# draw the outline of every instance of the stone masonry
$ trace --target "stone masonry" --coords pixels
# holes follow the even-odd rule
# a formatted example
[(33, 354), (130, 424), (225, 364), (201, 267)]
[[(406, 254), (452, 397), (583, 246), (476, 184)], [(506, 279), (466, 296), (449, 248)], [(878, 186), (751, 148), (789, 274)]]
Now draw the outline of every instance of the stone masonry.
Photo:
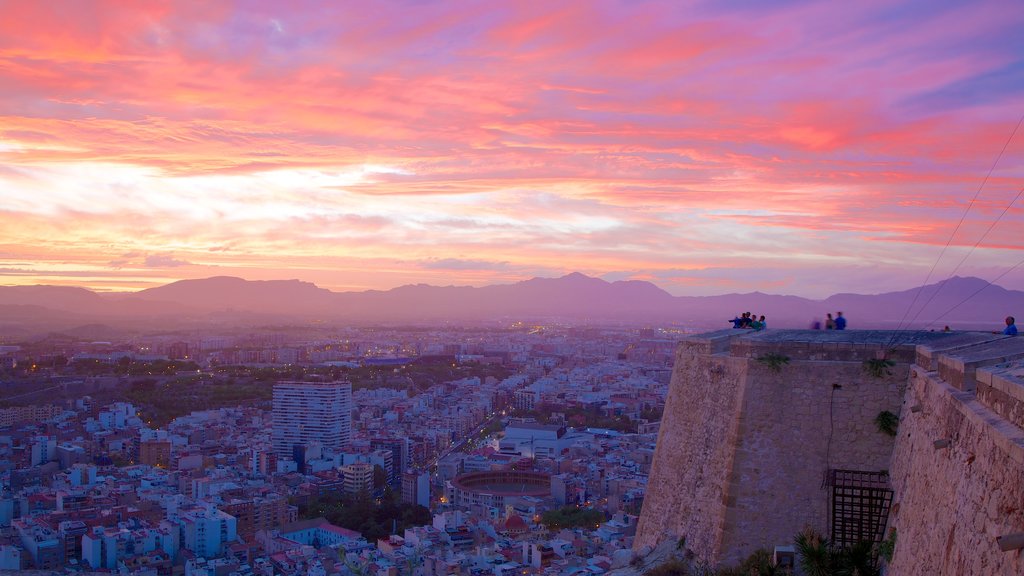
[(996, 538), (1024, 532), (1024, 338), (974, 333), (939, 346), (920, 346), (911, 374), (892, 464), (892, 480), (896, 498), (889, 525), (897, 531), (896, 547), (889, 573), (900, 575), (1024, 575), (1024, 557), (1020, 550), (1001, 551)]
[[(890, 471), (894, 498), (888, 526), (898, 534), (889, 575), (1024, 575), (1024, 554), (1019, 550), (1002, 551), (996, 539), (1005, 536), (1024, 538), (1024, 338), (980, 333), (898, 333), (878, 331), (811, 331), (785, 330), (758, 332), (727, 330), (686, 338), (680, 346), (635, 543), (636, 550), (685, 539), (685, 547), (699, 559), (720, 566), (736, 563), (757, 549), (791, 544), (794, 536), (807, 525), (828, 536), (831, 493), (822, 480), (827, 469)], [(873, 419), (884, 409), (900, 416), (896, 440), (878, 430)], [(896, 363), (880, 378), (866, 370), (865, 361), (884, 357)]]
[[(892, 332), (783, 330), (758, 332), (726, 330), (687, 338), (680, 345), (634, 548), (640, 550), (669, 538), (680, 541), (700, 559), (716, 565), (734, 564), (758, 549), (791, 544), (794, 536), (807, 525), (828, 535), (831, 493), (823, 481), (830, 468), (877, 472), (888, 469), (895, 439), (879, 431), (874, 421), (881, 411), (899, 414), (917, 343), (936, 343), (952, 336), (939, 333), (902, 334), (897, 346), (891, 347)], [(883, 357), (896, 362), (881, 378), (865, 371), (865, 362)], [(766, 361), (772, 357), (789, 359), (776, 370)]]

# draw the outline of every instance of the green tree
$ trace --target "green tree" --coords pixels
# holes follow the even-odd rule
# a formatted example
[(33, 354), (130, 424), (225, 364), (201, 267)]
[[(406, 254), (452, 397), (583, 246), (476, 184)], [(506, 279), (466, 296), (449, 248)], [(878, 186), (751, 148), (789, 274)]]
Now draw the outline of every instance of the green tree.
[(568, 506), (561, 508), (547, 511), (542, 514), (541, 521), (549, 530), (555, 530), (563, 528), (570, 528), (581, 527), (593, 529), (606, 520), (604, 514), (598, 510), (587, 508), (579, 508), (572, 506)]
[(379, 465), (374, 464), (373, 473), (373, 486), (375, 490), (381, 488), (386, 485), (387, 479), (387, 474), (384, 468)]
[(870, 542), (863, 542), (844, 548), (833, 547), (829, 540), (808, 527), (796, 537), (795, 542), (803, 573), (807, 576), (880, 576), (876, 547)]
[(734, 567), (724, 568), (718, 571), (717, 576), (779, 576), (793, 574), (790, 570), (779, 567), (774, 565), (771, 552), (766, 549), (758, 549), (738, 565)]

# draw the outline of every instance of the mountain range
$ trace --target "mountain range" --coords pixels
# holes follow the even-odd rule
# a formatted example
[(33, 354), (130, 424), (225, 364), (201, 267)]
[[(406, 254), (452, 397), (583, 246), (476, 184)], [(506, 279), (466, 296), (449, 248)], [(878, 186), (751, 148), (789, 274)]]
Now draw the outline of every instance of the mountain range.
[(1024, 315), (1024, 291), (1009, 290), (977, 278), (954, 277), (945, 281), (910, 290), (869, 295), (840, 293), (821, 300), (756, 292), (713, 296), (675, 296), (646, 281), (607, 281), (575, 273), (558, 278), (535, 278), (517, 283), (479, 287), (408, 285), (384, 291), (334, 292), (299, 280), (253, 281), (230, 277), (184, 280), (132, 293), (98, 293), (82, 288), (39, 285), (0, 287), (0, 329), (15, 333), (68, 328), (93, 323), (139, 329), (172, 328), (314, 320), (363, 323), (557, 319), (581, 322), (678, 323), (696, 330), (728, 326), (727, 320), (744, 310), (767, 316), (771, 327), (807, 327), (813, 318), (822, 319), (826, 312), (843, 311), (851, 327), (894, 328), (905, 319), (917, 327), (999, 328), (1006, 314)]

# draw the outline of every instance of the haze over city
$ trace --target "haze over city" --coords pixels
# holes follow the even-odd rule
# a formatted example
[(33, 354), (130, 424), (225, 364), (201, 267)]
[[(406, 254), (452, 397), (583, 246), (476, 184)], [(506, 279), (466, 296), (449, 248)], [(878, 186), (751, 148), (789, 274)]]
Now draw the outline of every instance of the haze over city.
[[(182, 279), (229, 275), (254, 280), (297, 278), (333, 290), (387, 289), (409, 283), (479, 286), (580, 272), (607, 280), (646, 279), (676, 296), (755, 291), (820, 298), (839, 292), (877, 293), (920, 286), (947, 243), (932, 280), (945, 278), (979, 241), (956, 274), (992, 280), (1021, 261), (1023, 207), (1011, 202), (1020, 189), (1024, 135), (1012, 136), (1021, 114), (1024, 10), (1015, 2), (786, 2), (330, 3), (5, 3), (0, 29), (0, 285), (54, 284), (129, 292)], [(998, 282), (1011, 287), (1024, 279), (1019, 267)]]

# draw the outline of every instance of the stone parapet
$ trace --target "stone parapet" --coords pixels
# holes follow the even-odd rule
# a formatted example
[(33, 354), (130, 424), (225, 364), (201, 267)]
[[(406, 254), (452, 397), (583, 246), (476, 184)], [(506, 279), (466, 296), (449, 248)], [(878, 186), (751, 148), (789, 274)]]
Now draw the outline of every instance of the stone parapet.
[(938, 357), (943, 354), (959, 350), (965, 350), (975, 346), (985, 345), (991, 342), (1009, 338), (1006, 336), (975, 332), (964, 332), (960, 333), (954, 333), (945, 338), (931, 342), (917, 345), (915, 363), (926, 371), (938, 371)]
[(727, 353), (730, 347), (731, 340), (738, 335), (735, 330), (722, 330), (713, 332), (706, 333), (689, 337), (680, 342), (680, 346), (686, 349), (693, 354), (702, 354), (707, 355)]
[(975, 345), (959, 349), (946, 351), (938, 355), (937, 362), (937, 370), (939, 378), (958, 389), (966, 391), (974, 391), (976, 386), (976, 370), (981, 367), (990, 366), (1024, 358), (1024, 345), (1016, 338), (1009, 337)]
[[(757, 332), (742, 330), (732, 330), (734, 337), (729, 340), (730, 347), (729, 354), (736, 357), (755, 358), (767, 353), (784, 354), (792, 360), (857, 362), (885, 358), (900, 363), (913, 363), (918, 345), (934, 345), (953, 335), (944, 333), (920, 332), (899, 333), (892, 331), (873, 330), (843, 331), (801, 330), (768, 330)], [(712, 334), (718, 335), (731, 331), (719, 331)]]
[(978, 401), (991, 411), (1018, 427), (1024, 430), (1024, 362), (1010, 362), (984, 368), (979, 368), (976, 372), (976, 392)]

